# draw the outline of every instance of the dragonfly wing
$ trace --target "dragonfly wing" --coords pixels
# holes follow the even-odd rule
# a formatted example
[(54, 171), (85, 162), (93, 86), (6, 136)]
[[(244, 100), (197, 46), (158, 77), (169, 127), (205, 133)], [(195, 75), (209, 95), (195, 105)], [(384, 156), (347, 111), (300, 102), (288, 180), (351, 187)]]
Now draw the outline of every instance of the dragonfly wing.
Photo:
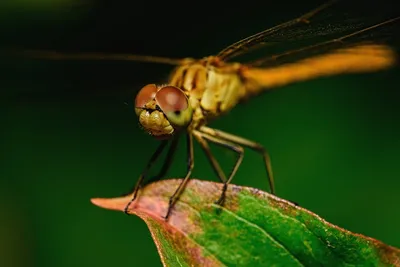
[(343, 1), (330, 1), (323, 5), (299, 17), (268, 29), (232, 44), (217, 54), (217, 56), (226, 61), (234, 59), (241, 62), (255, 59), (261, 55), (265, 57), (269, 55), (279, 54), (289, 50), (294, 50), (298, 48), (336, 38), (346, 35), (369, 26), (399, 15), (391, 14), (395, 12), (391, 5), (385, 4), (385, 0), (366, 3), (362, 5), (354, 7)]
[(324, 41), (310, 45), (294, 49), (270, 56), (258, 58), (257, 60), (247, 62), (247, 66), (258, 67), (274, 67), (289, 63), (297, 62), (301, 60), (319, 55), (328, 54), (335, 51), (335, 50), (370, 44), (383, 45), (389, 46), (390, 43), (399, 38), (400, 37), (394, 33), (398, 32), (400, 24), (400, 16), (380, 22), (336, 38)]
[(191, 59), (178, 59), (165, 57), (149, 56), (145, 55), (125, 54), (116, 54), (94, 53), (71, 53), (54, 51), (44, 50), (14, 50), (16, 49), (7, 51), (7, 55), (18, 56), (22, 57), (39, 59), (56, 60), (91, 60), (114, 61), (130, 61), (141, 62), (156, 63), (174, 65), (179, 65), (186, 61)]

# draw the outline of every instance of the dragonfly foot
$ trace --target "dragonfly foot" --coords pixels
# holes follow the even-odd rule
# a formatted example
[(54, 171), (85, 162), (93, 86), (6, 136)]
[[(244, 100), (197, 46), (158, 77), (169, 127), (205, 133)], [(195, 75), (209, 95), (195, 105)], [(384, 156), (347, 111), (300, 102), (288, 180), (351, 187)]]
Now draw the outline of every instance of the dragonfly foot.
[(167, 221), (170, 215), (175, 202), (174, 200), (175, 199), (171, 197), (169, 201), (168, 208), (167, 212), (165, 216), (162, 216), (162, 218), (166, 221)]
[(219, 199), (215, 202), (214, 203), (218, 205), (223, 206), (225, 200), (225, 196), (228, 184), (227, 186), (226, 182), (223, 186), (221, 194)]
[(170, 215), (172, 210), (172, 207), (169, 206), (167, 212), (165, 216), (162, 216), (162, 218), (166, 221), (168, 221)]
[(127, 215), (130, 215), (129, 210), (129, 208), (135, 199), (136, 199), (137, 195), (137, 194), (134, 193), (133, 197), (132, 198), (127, 204), (124, 209), (124, 213)]
[(129, 209), (129, 207), (131, 203), (130, 201), (125, 207), (124, 209), (124, 213), (127, 215), (130, 215), (128, 211)]
[(223, 192), (218, 200), (214, 202), (216, 204), (220, 206), (223, 206), (225, 199), (225, 192)]
[(169, 213), (168, 213), (164, 216), (161, 217), (166, 221), (164, 222), (167, 222), (169, 217)]

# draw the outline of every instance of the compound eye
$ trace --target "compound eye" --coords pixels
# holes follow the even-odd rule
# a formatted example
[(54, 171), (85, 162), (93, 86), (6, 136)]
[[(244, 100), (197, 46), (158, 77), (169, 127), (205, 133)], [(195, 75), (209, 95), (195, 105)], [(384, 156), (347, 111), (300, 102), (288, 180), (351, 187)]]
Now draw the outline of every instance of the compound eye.
[(191, 122), (192, 118), (192, 109), (189, 104), (188, 99), (184, 92), (178, 88), (173, 86), (166, 86), (157, 91), (155, 98), (157, 103), (157, 104), (161, 109), (166, 116), (169, 122), (174, 125), (179, 127), (183, 127), (187, 125)]
[(163, 111), (165, 113), (175, 112), (176, 113), (182, 112), (188, 108), (188, 100), (186, 96), (183, 92), (183, 91), (176, 87), (170, 86), (165, 86), (158, 91), (155, 96), (156, 101), (159, 106)]
[(146, 104), (152, 100), (153, 100), (157, 93), (157, 88), (155, 84), (149, 84), (145, 86), (140, 90), (135, 99), (135, 107), (138, 108), (144, 108)]

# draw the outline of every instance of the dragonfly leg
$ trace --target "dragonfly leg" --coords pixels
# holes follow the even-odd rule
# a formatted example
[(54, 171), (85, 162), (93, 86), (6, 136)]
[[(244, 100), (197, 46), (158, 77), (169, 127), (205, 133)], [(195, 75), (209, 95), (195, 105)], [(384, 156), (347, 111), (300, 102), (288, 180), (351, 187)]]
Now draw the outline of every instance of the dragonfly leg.
[(269, 181), (270, 190), (272, 194), (275, 194), (274, 178), (273, 175), (270, 157), (268, 152), (262, 145), (257, 143), (238, 136), (234, 135), (218, 130), (203, 126), (200, 129), (200, 131), (209, 135), (212, 136), (218, 137), (224, 140), (229, 141), (233, 143), (247, 147), (261, 154), (263, 157), (267, 173)]
[(152, 177), (146, 181), (146, 184), (159, 180), (164, 177), (167, 173), (170, 167), (174, 157), (176, 150), (178, 144), (179, 136), (175, 136), (172, 142), (165, 158), (165, 160), (158, 174)]
[(171, 212), (173, 207), (183, 191), (187, 183), (190, 178), (192, 171), (194, 167), (194, 163), (193, 142), (193, 137), (189, 132), (187, 135), (187, 156), (188, 160), (187, 165), (187, 172), (185, 177), (180, 184), (177, 189), (171, 197), (170, 196), (168, 209), (165, 218), (163, 219), (167, 220), (170, 215)]
[(238, 155), (237, 159), (231, 172), (227, 180), (224, 182), (220, 198), (215, 203), (220, 205), (224, 203), (225, 195), (228, 185), (229, 184), (236, 173), (243, 159), (244, 154), (244, 150), (242, 146), (239, 145), (229, 141), (223, 139), (216, 136), (207, 134), (208, 133), (199, 132), (200, 135), (205, 139), (216, 144), (227, 148), (237, 153)]
[(124, 213), (129, 215), (128, 210), (132, 202), (136, 199), (137, 195), (138, 192), (142, 184), (144, 179), (148, 172), (151, 167), (160, 155), (166, 146), (168, 142), (167, 140), (161, 142), (161, 143), (151, 157), (148, 163), (143, 171), (139, 177), (139, 178), (134, 188), (131, 200), (127, 204), (124, 209)]
[(218, 162), (212, 154), (212, 153), (208, 144), (207, 140), (203, 138), (201, 133), (197, 131), (193, 131), (193, 134), (196, 139), (200, 144), (202, 148), (210, 162), (215, 172), (222, 183), (225, 183), (227, 179), (226, 178), (225, 174), (222, 170)]

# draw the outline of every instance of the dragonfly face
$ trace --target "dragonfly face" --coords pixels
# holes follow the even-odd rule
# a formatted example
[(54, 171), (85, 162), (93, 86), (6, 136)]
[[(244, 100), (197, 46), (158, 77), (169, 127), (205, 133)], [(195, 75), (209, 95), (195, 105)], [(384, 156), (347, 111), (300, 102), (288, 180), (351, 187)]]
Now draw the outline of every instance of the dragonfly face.
[(193, 113), (187, 97), (183, 91), (176, 87), (172, 86), (157, 86), (154, 84), (150, 84), (143, 87), (136, 96), (135, 103), (135, 111), (139, 118), (139, 122), (146, 132), (158, 139), (167, 139), (176, 133), (180, 129), (185, 127), (191, 122)]

